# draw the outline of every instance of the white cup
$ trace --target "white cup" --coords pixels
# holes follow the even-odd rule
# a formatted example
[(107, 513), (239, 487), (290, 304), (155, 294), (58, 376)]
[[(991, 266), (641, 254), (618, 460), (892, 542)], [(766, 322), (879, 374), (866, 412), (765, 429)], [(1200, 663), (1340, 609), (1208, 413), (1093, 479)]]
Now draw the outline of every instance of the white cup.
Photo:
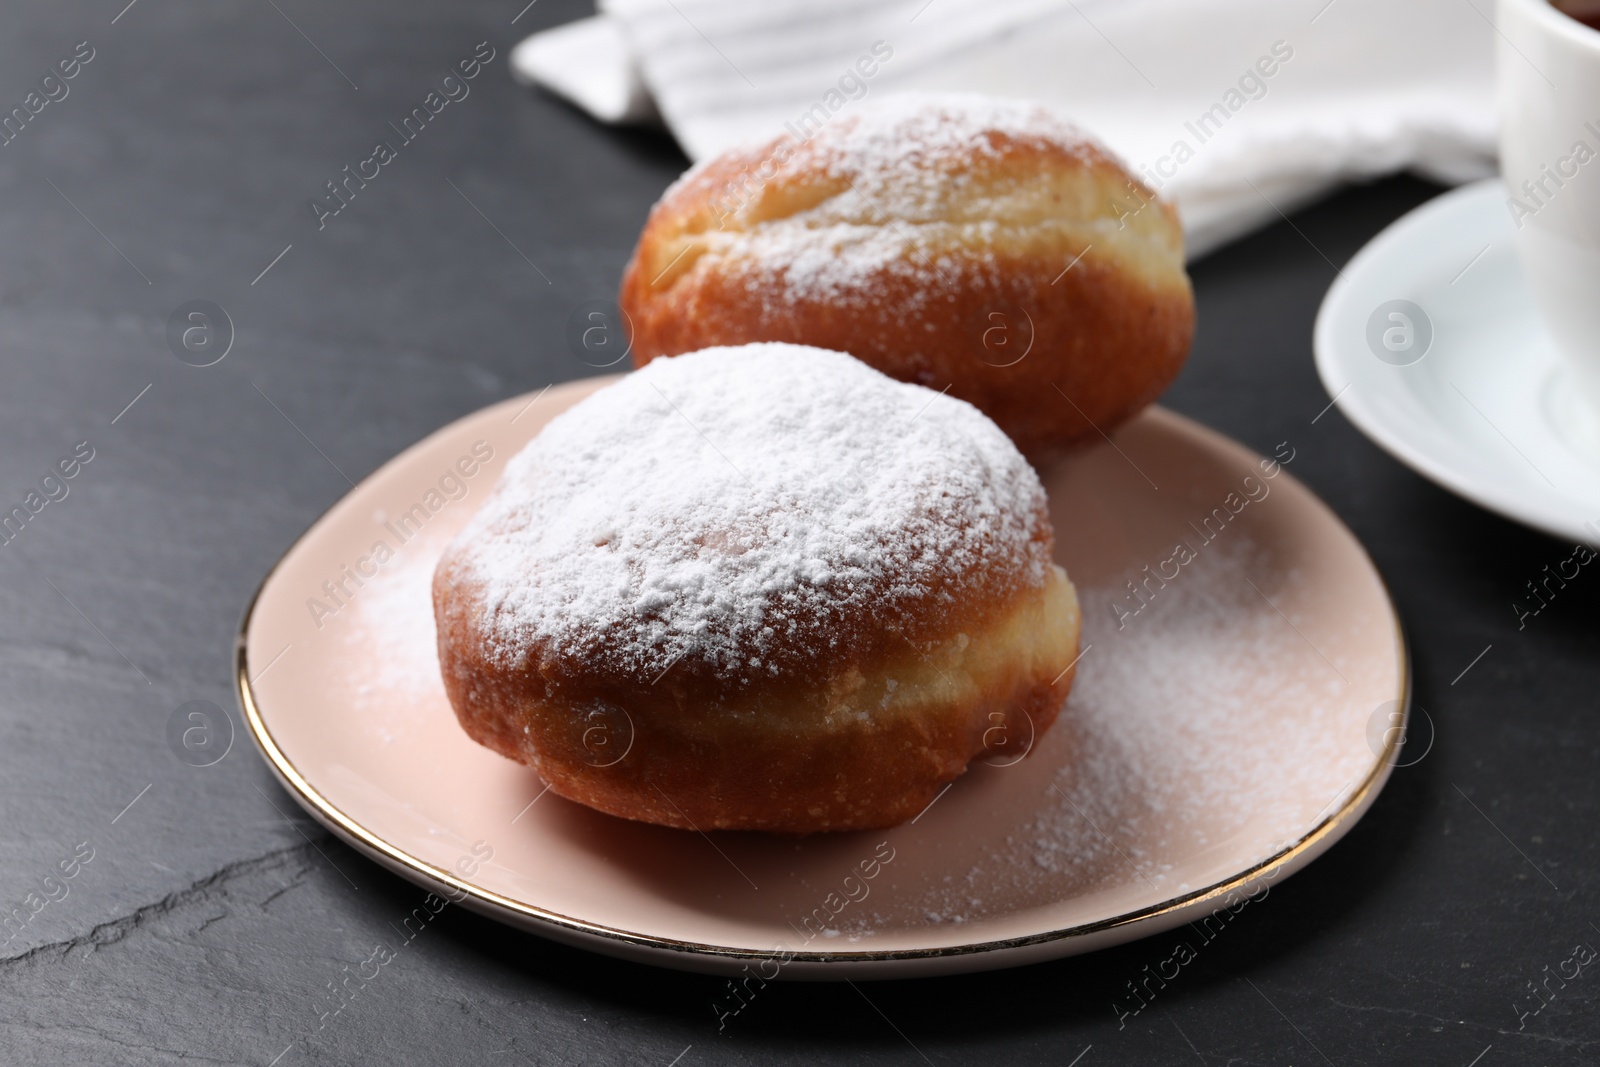
[[(1515, 222), (1518, 253), (1543, 316), (1579, 390), (1594, 412), (1600, 412), (1600, 32), (1555, 8), (1548, 0), (1498, 0), (1496, 16), (1501, 169), (1508, 191), (1507, 208)], [(1568, 9), (1577, 9), (1583, 0), (1568, 0)]]

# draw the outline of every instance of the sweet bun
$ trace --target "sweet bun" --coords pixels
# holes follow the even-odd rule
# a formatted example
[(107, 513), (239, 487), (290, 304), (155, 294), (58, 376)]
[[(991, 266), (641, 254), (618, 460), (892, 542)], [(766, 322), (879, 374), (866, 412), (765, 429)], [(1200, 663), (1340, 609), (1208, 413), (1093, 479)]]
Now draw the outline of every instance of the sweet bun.
[(1037, 474), (991, 421), (965, 402), (891, 380), (847, 355), (783, 343), (703, 351), (653, 363), (559, 415), (508, 465), (490, 499), (442, 556), (433, 585), (442, 678), (461, 725), (479, 743), (534, 768), (556, 794), (614, 815), (675, 827), (810, 832), (890, 826), (915, 816), (977, 756), (1006, 763), (1022, 756), (1063, 706), (1078, 645), (1079, 615), (1074, 588), (1052, 558), (1053, 534)]
[(623, 278), (619, 304), (631, 321), (636, 364), (713, 345), (782, 340), (850, 352), (893, 378), (948, 391), (985, 411), (1031, 456), (1099, 437), (1149, 404), (1176, 376), (1191, 344), (1194, 314), (1177, 215), (1099, 145), (1040, 105), (976, 96), (928, 96), (917, 94), (864, 103), (801, 139), (790, 133), (758, 147), (732, 150), (694, 167), (666, 192), (652, 211)]

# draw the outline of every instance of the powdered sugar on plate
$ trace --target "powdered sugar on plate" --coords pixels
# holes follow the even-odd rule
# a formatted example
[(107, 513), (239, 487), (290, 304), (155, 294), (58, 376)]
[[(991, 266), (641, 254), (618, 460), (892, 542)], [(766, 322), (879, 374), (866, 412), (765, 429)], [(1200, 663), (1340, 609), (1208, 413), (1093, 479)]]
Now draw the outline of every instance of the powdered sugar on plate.
[[(1122, 590), (1088, 589), (1085, 641), (1098, 646), (1084, 659), (1071, 699), (1073, 725), (1081, 751), (1056, 774), (1057, 805), (1031, 827), (1038, 835), (1023, 845), (1034, 863), (1045, 870), (1066, 870), (1115, 841), (1143, 873), (1160, 875), (1159, 859), (1181, 834), (1185, 850), (1204, 849), (1253, 833), (1261, 856), (1294, 840), (1320, 806), (1327, 815), (1371, 767), (1373, 754), (1361, 745), (1363, 722), (1348, 715), (1353, 684), (1333, 665), (1305, 657), (1305, 639), (1249, 582), (1272, 571), (1259, 549), (1244, 541), (1214, 547), (1145, 609), (1121, 629), (1108, 605)], [(1306, 664), (1292, 673), (1267, 667), (1291, 661)], [(1279, 594), (1296, 583), (1291, 574), (1281, 576)]]
[[(1263, 860), (1295, 842), (1351, 795), (1373, 766), (1374, 755), (1362, 742), (1365, 715), (1351, 716), (1352, 680), (1307, 653), (1303, 638), (1248, 582), (1272, 573), (1271, 562), (1260, 549), (1244, 540), (1212, 547), (1122, 628), (1109, 605), (1126, 595), (1120, 578), (1102, 587), (1082, 588), (1085, 652), (1065, 711), (1028, 760), (1004, 769), (974, 764), (968, 776), (1016, 776), (1003, 784), (1038, 797), (1031, 807), (1008, 804), (987, 848), (953, 855), (941, 876), (895, 886), (896, 914), (863, 914), (840, 925), (845, 934), (868, 937), (882, 924), (903, 925), (908, 909), (930, 924), (965, 923), (1121, 888), (1162, 900), (1209, 884), (1204, 856), (1216, 856), (1215, 881), (1234, 874), (1241, 854)], [(1175, 877), (1168, 857), (1184, 857), (1183, 878)], [(1294, 587), (1296, 577), (1279, 575), (1279, 593)], [(1292, 661), (1305, 665), (1290, 673), (1281, 666)]]
[(353, 648), (379, 648), (380, 660), (355, 688), (354, 697), (363, 710), (375, 714), (384, 741), (389, 741), (432, 700), (447, 704), (437, 654), (436, 630), (431, 598), (432, 575), (448, 539), (425, 530), (408, 543), (356, 592), (352, 605), (354, 613), (342, 629), (344, 642)]
[(791, 345), (767, 344), (706, 351), (655, 361), (556, 417), (507, 467), (493, 495), (446, 555), (481, 592), (491, 656), (519, 665), (531, 652), (582, 659), (647, 680), (681, 660), (726, 672), (731, 681), (801, 667), (931, 596), (956, 599), (974, 589), (1038, 587), (1050, 565), (1040, 533), (1045, 498), (1037, 475), (995, 425), (967, 403), (891, 379), (846, 355)]

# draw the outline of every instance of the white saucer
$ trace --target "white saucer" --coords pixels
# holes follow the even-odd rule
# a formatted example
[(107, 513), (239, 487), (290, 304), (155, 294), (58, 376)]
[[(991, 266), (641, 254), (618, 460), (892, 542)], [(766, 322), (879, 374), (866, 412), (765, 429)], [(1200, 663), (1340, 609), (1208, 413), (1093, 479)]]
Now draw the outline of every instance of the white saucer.
[[(1504, 185), (1494, 179), (1454, 190), (1416, 209), (1384, 230), (1352, 259), (1326, 295), (1315, 326), (1314, 344), (1319, 377), (1346, 416), (1381, 447), (1435, 482), (1495, 512), (1560, 538), (1592, 543), (1600, 540), (1600, 419), (1579, 401), (1535, 305), (1516, 254)], [(1389, 317), (1384, 305), (1404, 300), (1423, 310), (1411, 325)], [(1385, 328), (1391, 330), (1392, 351), (1381, 339)]]

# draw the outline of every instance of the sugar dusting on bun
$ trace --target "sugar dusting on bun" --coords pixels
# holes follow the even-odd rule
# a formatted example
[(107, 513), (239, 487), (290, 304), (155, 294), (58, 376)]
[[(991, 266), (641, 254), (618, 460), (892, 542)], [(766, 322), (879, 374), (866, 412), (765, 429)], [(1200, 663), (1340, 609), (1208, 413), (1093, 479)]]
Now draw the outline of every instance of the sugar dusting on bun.
[(891, 380), (847, 355), (778, 344), (704, 351), (650, 365), (559, 415), (509, 464), (492, 498), (455, 542), (461, 578), (480, 586), (485, 634), (496, 659), (506, 665), (525, 663), (531, 654), (588, 660), (647, 681), (671, 665), (711, 668), (733, 680), (814, 666), (864, 639), (863, 626), (876, 630), (932, 596), (955, 606), (1000, 592), (1043, 585), (1051, 548), (1042, 487), (1032, 468), (991, 422), (969, 404)]

